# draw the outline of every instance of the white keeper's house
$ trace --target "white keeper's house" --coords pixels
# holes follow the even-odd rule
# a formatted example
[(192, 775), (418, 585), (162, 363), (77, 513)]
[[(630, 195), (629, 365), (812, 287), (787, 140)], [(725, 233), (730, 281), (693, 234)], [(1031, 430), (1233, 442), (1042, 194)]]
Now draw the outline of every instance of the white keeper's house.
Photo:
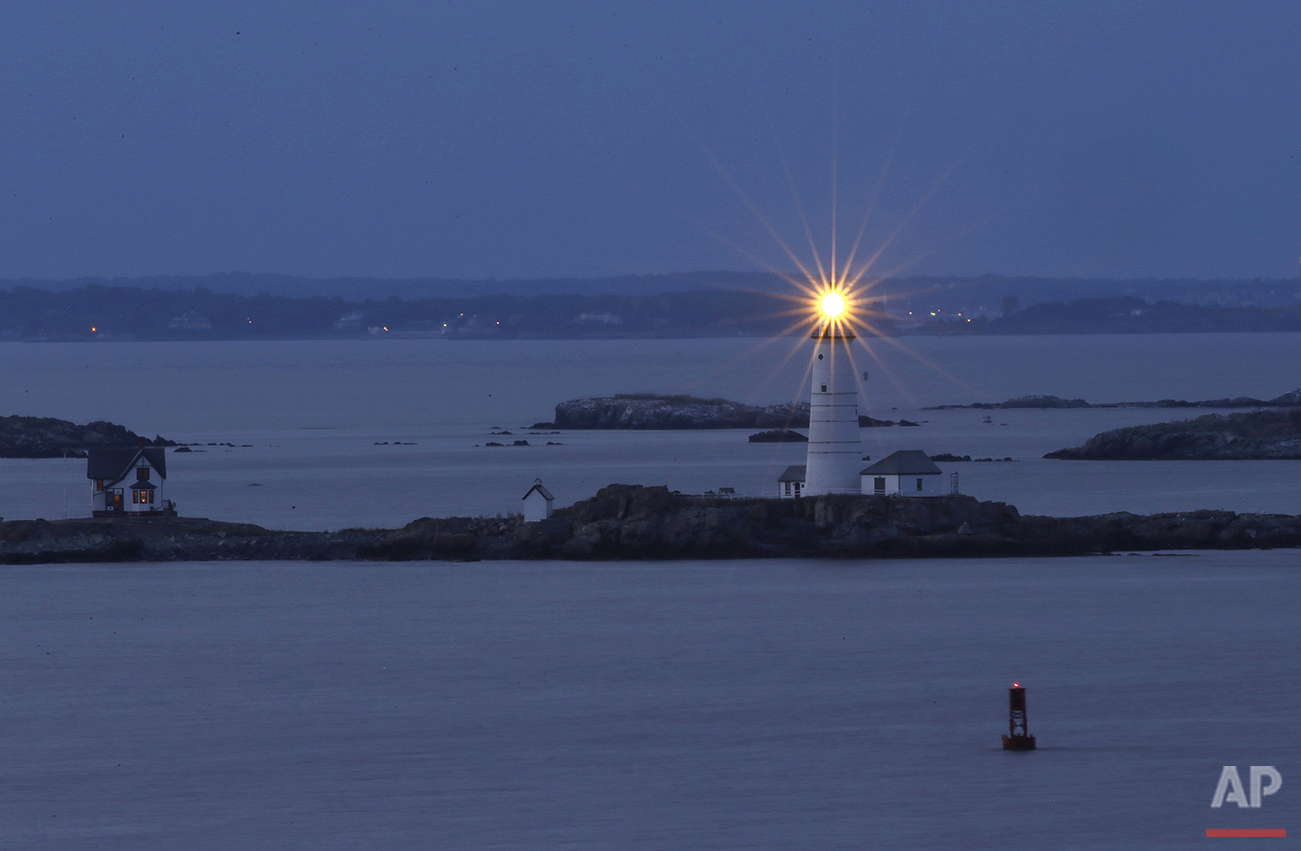
[[(940, 496), (945, 493), (943, 472), (922, 450), (900, 450), (860, 471), (860, 493), (864, 495), (892, 495), (926, 497)], [(792, 465), (785, 470), (778, 479), (778, 498), (795, 498), (806, 494), (806, 466)]]
[(166, 479), (166, 450), (161, 447), (147, 447), (131, 448), (108, 447), (88, 449), (87, 477), (92, 480), (92, 517), (175, 516), (175, 506), (163, 497), (163, 486)]
[(862, 493), (868, 495), (939, 496), (944, 493), (942, 470), (921, 450), (899, 450), (861, 471)]

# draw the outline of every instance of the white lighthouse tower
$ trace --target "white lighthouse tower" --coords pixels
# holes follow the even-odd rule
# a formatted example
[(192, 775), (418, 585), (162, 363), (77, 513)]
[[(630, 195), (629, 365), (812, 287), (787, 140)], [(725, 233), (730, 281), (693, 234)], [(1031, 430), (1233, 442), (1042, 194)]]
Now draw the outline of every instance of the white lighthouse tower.
[(840, 493), (857, 494), (861, 492), (860, 472), (862, 452), (858, 421), (856, 372), (850, 355), (850, 346), (855, 338), (847, 322), (840, 320), (844, 309), (843, 297), (833, 292), (822, 299), (823, 323), (814, 331), (815, 349), (813, 363), (806, 473), (803, 494), (811, 496)]

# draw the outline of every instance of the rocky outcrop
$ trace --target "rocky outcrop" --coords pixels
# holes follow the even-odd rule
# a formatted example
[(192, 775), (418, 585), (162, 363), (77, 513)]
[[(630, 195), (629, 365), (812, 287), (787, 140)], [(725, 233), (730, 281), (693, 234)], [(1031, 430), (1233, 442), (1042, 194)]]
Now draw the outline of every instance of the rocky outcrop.
[(615, 396), (567, 400), (555, 406), (555, 423), (538, 423), (532, 428), (597, 429), (702, 429), (807, 427), (809, 422), (809, 403), (787, 403), (758, 407), (723, 399), (703, 399), (684, 395), (662, 396), (643, 394), (620, 394)]
[(1111, 405), (1093, 405), (1082, 399), (1064, 399), (1051, 395), (1040, 395), (1036, 394), (1019, 397), (996, 403), (975, 403), (964, 405), (941, 405), (924, 408), (928, 410), (977, 409), (985, 410), (996, 409), (1053, 408), (1073, 408), (1116, 407)]
[(1124, 513), (1069, 518), (1022, 516), (1012, 505), (957, 495), (927, 498), (888, 496), (826, 496), (788, 500), (683, 497), (663, 487), (612, 485), (541, 522), (525, 523), (518, 518), (423, 518), (396, 530), (343, 530), (336, 532), (282, 532), (251, 525), (197, 519), (20, 521), (0, 522), (0, 563), (17, 564), (72, 562), (263, 560), (376, 560), (380, 561), (501, 559), (644, 560), (780, 557), (893, 558), (1088, 554), (1121, 550), (1232, 549), (1301, 546), (1301, 516), (1202, 511), (1143, 516)]
[(748, 442), (755, 443), (808, 442), (808, 437), (798, 432), (787, 429), (775, 429), (768, 431), (751, 434), (748, 438)]
[(609, 560), (636, 559), (794, 557), (911, 557), (1047, 555), (1083, 554), (1128, 549), (1235, 548), (1301, 546), (1301, 516), (1249, 515), (1210, 511), (1142, 516), (1125, 513), (1075, 518), (1021, 516), (1014, 506), (957, 495), (927, 498), (888, 496), (827, 496), (790, 500), (716, 500), (680, 497), (663, 488), (611, 485), (590, 499), (558, 512), (547, 521), (517, 526), (512, 557)]
[(252, 524), (232, 523), (195, 518), (96, 519), (0, 521), (0, 563), (17, 564), (72, 562), (262, 560), (462, 560), (509, 557), (514, 529), (520, 519), (473, 518), (419, 519), (398, 530), (347, 529), (336, 532), (294, 532), (269, 530)]
[(1173, 400), (1167, 399), (1149, 403), (1128, 403), (1128, 407), (1191, 408), (1254, 408), (1277, 407), (1294, 407), (1301, 406), (1301, 389), (1297, 389), (1268, 400), (1262, 400), (1251, 397), (1237, 397), (1195, 401)]
[[(619, 394), (611, 397), (598, 397), (566, 400), (555, 407), (555, 422), (540, 422), (528, 427), (534, 429), (708, 429), (756, 428), (780, 430), (809, 427), (810, 406), (808, 402), (785, 403), (766, 406), (754, 406), (723, 399), (705, 399), (682, 395)], [(859, 415), (859, 427), (895, 427), (896, 422)], [(918, 423), (901, 420), (897, 425), (917, 427)]]
[(1224, 409), (1243, 408), (1294, 407), (1301, 406), (1301, 389), (1297, 389), (1268, 400), (1263, 400), (1250, 397), (1238, 397), (1193, 401), (1166, 399), (1155, 401), (1092, 404), (1082, 399), (1064, 399), (1051, 395), (1029, 395), (994, 403), (974, 403), (966, 405), (943, 405), (931, 407), (926, 410), (975, 409), (1041, 409), (1086, 408), (1211, 408)]
[(174, 442), (157, 436), (152, 441), (140, 436), (120, 425), (104, 421), (97, 421), (82, 425), (59, 419), (19, 416), (0, 417), (0, 458), (33, 458), (83, 456), (88, 449), (103, 446), (176, 446)]
[(1071, 460), (1230, 460), (1301, 459), (1301, 407), (1284, 410), (1264, 410), (1241, 414), (1203, 416), (1193, 420), (1129, 427), (1101, 433), (1091, 438), (1082, 446), (1062, 449), (1046, 454), (1045, 458)]

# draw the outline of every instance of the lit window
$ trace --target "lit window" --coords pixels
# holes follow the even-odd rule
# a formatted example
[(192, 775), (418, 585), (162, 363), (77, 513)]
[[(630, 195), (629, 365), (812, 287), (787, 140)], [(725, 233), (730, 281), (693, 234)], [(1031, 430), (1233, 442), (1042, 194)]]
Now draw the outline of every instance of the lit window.
[(104, 489), (104, 479), (95, 479), (95, 486), (96, 492), (102, 492)]

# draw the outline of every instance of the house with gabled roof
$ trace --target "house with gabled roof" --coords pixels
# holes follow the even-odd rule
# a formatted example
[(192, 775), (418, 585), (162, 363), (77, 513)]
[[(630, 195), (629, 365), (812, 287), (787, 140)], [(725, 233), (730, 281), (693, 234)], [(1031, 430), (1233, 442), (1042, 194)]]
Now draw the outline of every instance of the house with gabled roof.
[(943, 495), (943, 474), (939, 467), (921, 450), (899, 450), (861, 471), (862, 493), (866, 495), (897, 495), (922, 497)]
[(160, 447), (101, 447), (88, 449), (87, 477), (92, 480), (92, 517), (175, 516), (175, 508), (172, 502), (163, 498), (163, 485), (167, 477), (165, 448)]

